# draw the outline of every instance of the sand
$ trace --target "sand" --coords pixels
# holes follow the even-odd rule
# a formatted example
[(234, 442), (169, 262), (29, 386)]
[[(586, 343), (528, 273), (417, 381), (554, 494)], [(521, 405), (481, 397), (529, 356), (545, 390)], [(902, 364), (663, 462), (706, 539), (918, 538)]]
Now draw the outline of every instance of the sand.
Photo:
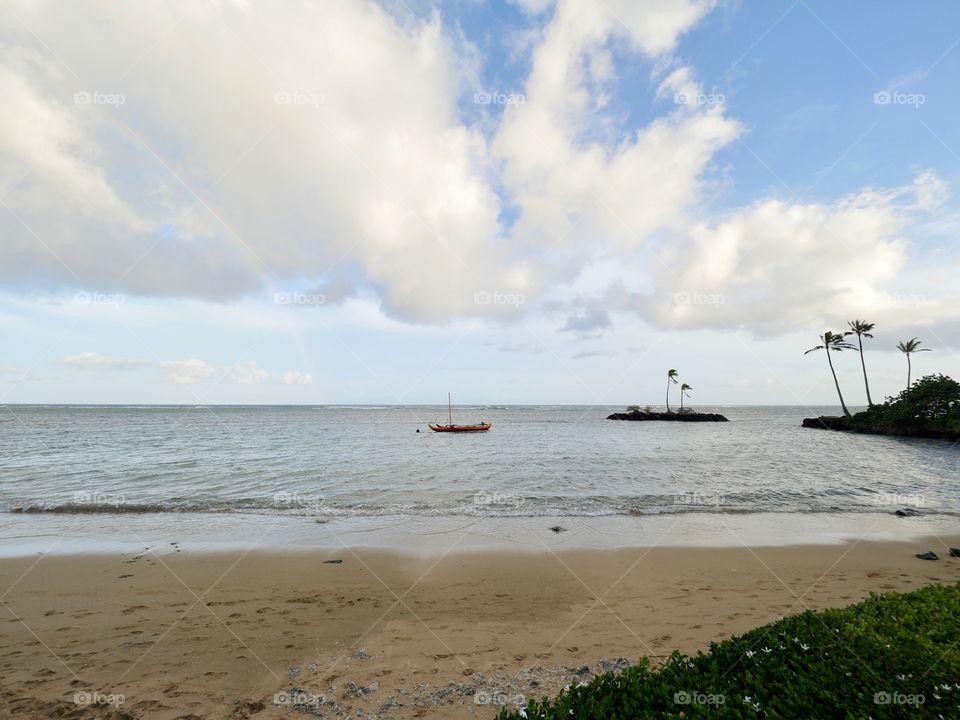
[[(0, 560), (0, 717), (129, 718), (278, 718), (282, 717), (493, 718), (501, 704), (548, 693), (643, 655), (665, 658), (674, 648), (689, 653), (707, 649), (710, 643), (799, 611), (850, 604), (873, 592), (898, 591), (960, 580), (960, 559), (947, 558), (946, 546), (960, 541), (957, 537), (908, 542), (762, 548), (670, 548), (526, 552), (453, 552), (437, 557), (415, 557), (384, 551), (179, 553), (174, 545), (121, 555), (50, 555)], [(939, 562), (918, 561), (913, 553), (931, 548), (942, 556)]]

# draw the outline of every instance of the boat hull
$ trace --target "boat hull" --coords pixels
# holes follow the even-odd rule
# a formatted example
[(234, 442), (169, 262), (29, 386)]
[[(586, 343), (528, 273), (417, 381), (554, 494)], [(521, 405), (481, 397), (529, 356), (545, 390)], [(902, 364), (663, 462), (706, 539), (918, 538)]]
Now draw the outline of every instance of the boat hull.
[(430, 423), (428, 425), (430, 429), (436, 432), (483, 432), (488, 430), (492, 427), (492, 423), (483, 423), (475, 425), (436, 424)]

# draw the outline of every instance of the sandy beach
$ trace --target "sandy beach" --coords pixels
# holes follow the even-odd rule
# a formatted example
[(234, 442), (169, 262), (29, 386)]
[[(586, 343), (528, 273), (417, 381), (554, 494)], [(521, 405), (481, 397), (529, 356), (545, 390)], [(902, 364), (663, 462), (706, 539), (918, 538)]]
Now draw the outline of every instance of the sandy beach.
[[(490, 718), (504, 704), (548, 693), (644, 655), (663, 658), (676, 648), (688, 654), (786, 614), (853, 603), (873, 592), (904, 591), (932, 583), (960, 581), (960, 560), (947, 558), (947, 545), (960, 545), (960, 537), (941, 537), (912, 542), (865, 542), (814, 546), (735, 548), (651, 548), (525, 552), (452, 552), (439, 557), (369, 550), (195, 553), (168, 544), (134, 553), (94, 555), (41, 555), (0, 560), (4, 622), (0, 645), (0, 716), (18, 717), (205, 719), (259, 717)], [(931, 548), (942, 556), (938, 563), (915, 559), (914, 553)]]

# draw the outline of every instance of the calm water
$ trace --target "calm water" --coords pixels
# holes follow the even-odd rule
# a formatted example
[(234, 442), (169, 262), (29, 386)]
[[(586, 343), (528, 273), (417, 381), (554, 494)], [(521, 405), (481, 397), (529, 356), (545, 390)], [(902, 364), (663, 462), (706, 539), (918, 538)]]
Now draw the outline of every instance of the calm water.
[(950, 443), (840, 434), (800, 428), (803, 416), (835, 412), (834, 408), (739, 407), (719, 408), (732, 422), (724, 424), (638, 423), (605, 421), (606, 414), (622, 408), (550, 407), (490, 407), (457, 409), (457, 421), (493, 421), (490, 433), (470, 435), (432, 434), (423, 423), (445, 418), (446, 407), (101, 407), (11, 406), (0, 413), (0, 510), (78, 513), (159, 512), (289, 514), (334, 516), (429, 515), (444, 516), (565, 516), (688, 513), (888, 513), (897, 507), (916, 505), (931, 514), (960, 515), (960, 449)]

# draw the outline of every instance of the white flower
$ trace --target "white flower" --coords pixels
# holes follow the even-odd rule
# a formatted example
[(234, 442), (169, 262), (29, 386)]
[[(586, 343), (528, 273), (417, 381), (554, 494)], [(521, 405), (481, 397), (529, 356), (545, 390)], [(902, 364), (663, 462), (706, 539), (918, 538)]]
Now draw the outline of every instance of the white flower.
[(745, 696), (744, 698), (744, 702), (748, 704), (750, 704), (752, 700), (751, 696)]
[(524, 709), (520, 709), (519, 712), (520, 716), (525, 719), (527, 718), (527, 715), (525, 710)]
[(772, 652), (772, 649), (768, 647), (761, 648), (763, 652), (768, 654)]
[(748, 658), (752, 658), (756, 653), (754, 651), (748, 650), (747, 652), (746, 650), (746, 655)]
[(809, 646), (803, 643), (800, 643), (800, 646), (804, 651), (809, 650)]

